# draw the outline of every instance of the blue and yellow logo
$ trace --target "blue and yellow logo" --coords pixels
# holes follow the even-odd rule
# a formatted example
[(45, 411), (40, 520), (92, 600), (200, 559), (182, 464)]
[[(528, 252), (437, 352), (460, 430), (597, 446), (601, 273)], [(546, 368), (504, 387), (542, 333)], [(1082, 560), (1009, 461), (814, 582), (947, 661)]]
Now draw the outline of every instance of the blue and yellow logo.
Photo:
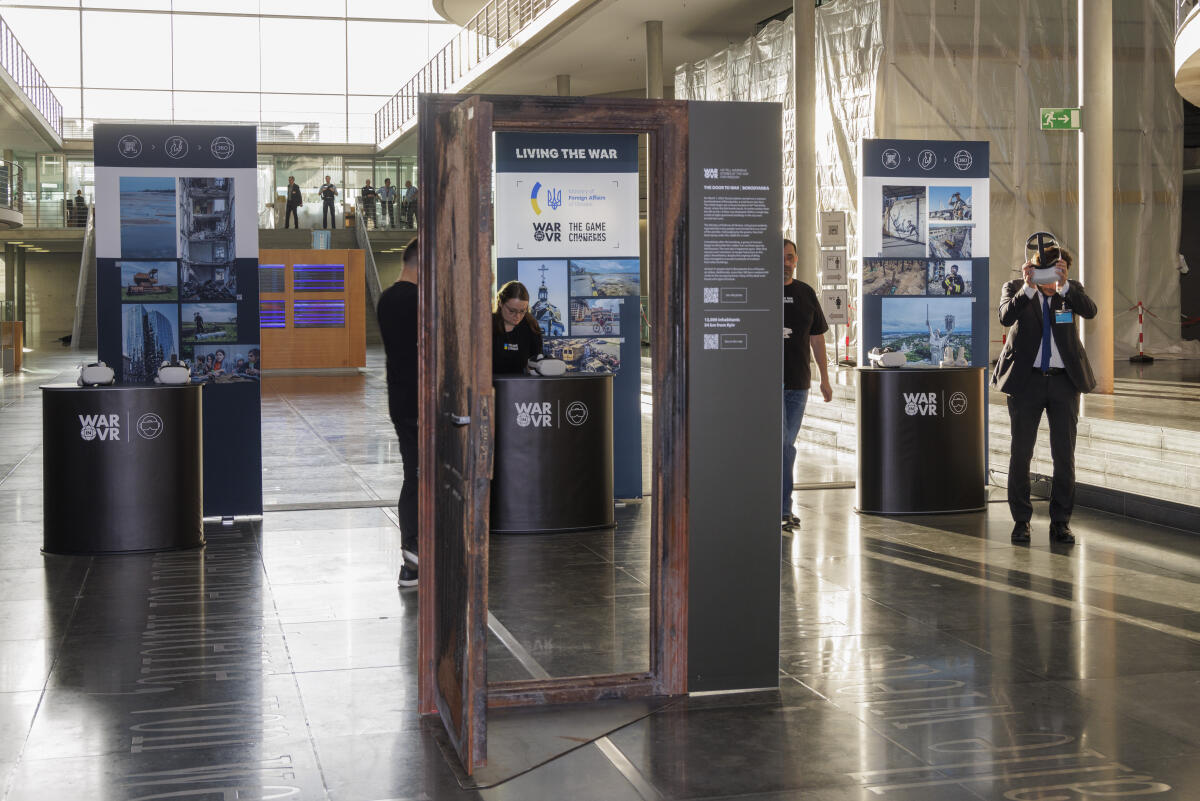
[[(552, 209), (558, 209), (562, 204), (562, 194), (561, 190), (547, 189), (546, 196), (546, 203)], [(530, 198), (531, 206), (536, 215), (541, 215), (542, 211), (538, 202), (538, 196), (543, 184), (539, 182), (535, 182)]]

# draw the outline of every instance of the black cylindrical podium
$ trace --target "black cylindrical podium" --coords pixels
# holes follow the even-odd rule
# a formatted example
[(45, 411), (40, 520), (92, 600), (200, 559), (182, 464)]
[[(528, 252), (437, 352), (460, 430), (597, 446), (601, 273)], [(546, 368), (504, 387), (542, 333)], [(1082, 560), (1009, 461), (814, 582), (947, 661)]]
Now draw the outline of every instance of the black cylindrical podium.
[(983, 367), (914, 369), (858, 368), (857, 373), (858, 456), (857, 507), (860, 512), (883, 514), (913, 514), (976, 511), (986, 508), (985, 438), (987, 413)]
[(517, 376), (495, 376), (495, 443), (490, 525), (495, 533), (548, 533), (602, 528), (614, 526), (612, 375), (585, 374), (556, 377)]
[(43, 448), (44, 552), (67, 554), (96, 554), (192, 548), (203, 544), (202, 437), (202, 402), (200, 385), (159, 386), (123, 385), (85, 388), (66, 384), (43, 386)]

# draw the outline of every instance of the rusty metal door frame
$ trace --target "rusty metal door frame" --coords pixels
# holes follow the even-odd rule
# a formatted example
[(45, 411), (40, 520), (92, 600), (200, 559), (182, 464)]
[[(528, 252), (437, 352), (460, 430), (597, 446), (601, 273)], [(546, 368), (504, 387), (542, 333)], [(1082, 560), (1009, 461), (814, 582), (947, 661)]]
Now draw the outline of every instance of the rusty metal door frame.
[[(687, 169), (688, 119), (685, 101), (489, 95), (475, 95), (472, 100), (491, 106), (493, 130), (648, 134), (648, 218), (650, 239), (647, 272), (651, 289), (653, 377), (653, 511), (651, 527), (650, 664), (645, 672), (499, 682), (486, 685), (487, 707), (589, 702), (603, 699), (677, 695), (686, 692), (688, 563), (686, 487), (688, 483), (687, 438)], [(470, 337), (491, 343), (490, 327), (470, 331), (440, 332), (435, 306), (438, 270), (455, 258), (439, 223), (438, 206), (449, 201), (439, 183), (438, 124), (468, 97), (463, 95), (421, 95), (419, 132), (421, 248), (421, 344), (422, 365), (420, 409), (421, 477), (420, 549), (423, 556), (420, 581), (419, 712), (436, 714), (438, 684), (434, 620), (439, 564), (434, 507), (438, 493), (433, 457), (437, 447), (436, 382), (430, 358), (439, 336)], [(463, 613), (487, 602), (486, 551), (483, 577), (457, 590)], [(477, 185), (457, 187), (482, 204), (491, 202), (490, 163), (471, 172)], [(475, 266), (486, 271), (489, 260)], [(481, 506), (486, 524), (487, 504)]]

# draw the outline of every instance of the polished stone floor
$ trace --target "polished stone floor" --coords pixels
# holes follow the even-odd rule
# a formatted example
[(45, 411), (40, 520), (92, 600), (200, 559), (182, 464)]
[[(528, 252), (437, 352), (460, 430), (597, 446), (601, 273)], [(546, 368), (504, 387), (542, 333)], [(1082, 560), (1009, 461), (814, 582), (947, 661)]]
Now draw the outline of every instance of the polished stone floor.
[[(263, 382), (265, 516), (261, 522), (211, 526), (203, 551), (103, 557), (41, 555), (42, 492), (39, 384), (70, 375), (68, 357), (31, 354), (29, 374), (0, 385), (0, 799), (222, 799), (334, 799), (339, 801), (716, 799), (834, 801), (845, 799), (1068, 801), (1134, 797), (1200, 799), (1200, 537), (1084, 510), (1075, 514), (1076, 548), (1049, 547), (1044, 503), (1036, 504), (1033, 546), (1012, 548), (1005, 505), (992, 502), (986, 514), (899, 519), (855, 515), (851, 488), (809, 489), (795, 493), (803, 524), (794, 537), (782, 538), (780, 686), (771, 692), (691, 697), (656, 705), (495, 716), (491, 743), (496, 762), (516, 766), (481, 787), (463, 789), (432, 728), (415, 714), (416, 594), (394, 587), (401, 557), (392, 501), (398, 490), (399, 459), (386, 413), (378, 354), (360, 376), (270, 376)], [(588, 535), (496, 538), (491, 546), (489, 666), (493, 679), (635, 669), (646, 660), (647, 536), (652, 501), (622, 506), (616, 531)], [(853, 464), (809, 448), (796, 477), (805, 486), (853, 479)]]

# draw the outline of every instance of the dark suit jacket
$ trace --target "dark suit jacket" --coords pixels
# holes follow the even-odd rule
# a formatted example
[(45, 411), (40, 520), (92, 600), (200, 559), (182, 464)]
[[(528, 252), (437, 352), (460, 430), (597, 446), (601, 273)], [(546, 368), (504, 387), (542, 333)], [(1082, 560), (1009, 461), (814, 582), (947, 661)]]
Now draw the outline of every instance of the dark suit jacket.
[(303, 206), (303, 201), (299, 184), (291, 184), (288, 189), (287, 206), (289, 208)]
[[(1031, 379), (1033, 366), (1040, 347), (1042, 336), (1042, 305), (1039, 294), (1031, 298), (1025, 296), (1023, 279), (1016, 279), (1004, 285), (999, 306), (999, 318), (1002, 325), (1010, 328), (1007, 340), (993, 371), (992, 387), (1011, 395), (1020, 393)], [(1067, 374), (1079, 392), (1088, 393), (1094, 389), (1096, 382), (1078, 333), (1079, 318), (1092, 319), (1097, 311), (1096, 305), (1087, 295), (1081, 283), (1070, 279), (1066, 297), (1055, 294), (1051, 299), (1051, 310), (1057, 310), (1066, 305), (1074, 312), (1073, 324), (1053, 324), (1052, 333)]]

